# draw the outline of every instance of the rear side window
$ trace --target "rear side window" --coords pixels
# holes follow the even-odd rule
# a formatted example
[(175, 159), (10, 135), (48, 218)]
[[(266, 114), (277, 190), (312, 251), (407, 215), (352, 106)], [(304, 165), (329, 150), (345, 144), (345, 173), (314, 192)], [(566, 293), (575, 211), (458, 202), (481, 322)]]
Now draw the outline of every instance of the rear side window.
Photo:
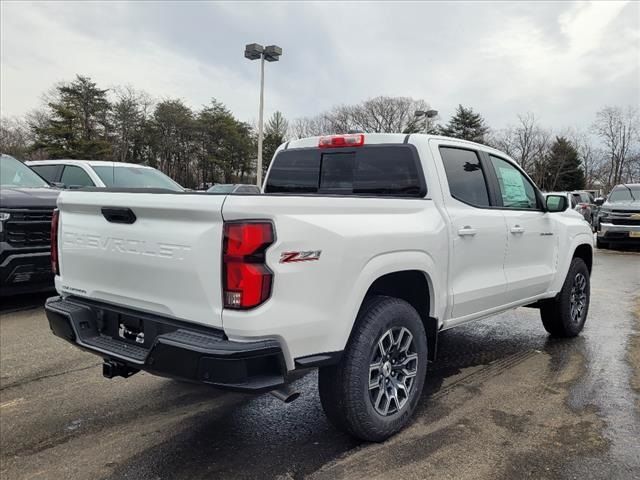
[(30, 168), (35, 171), (35, 172), (46, 180), (50, 182), (55, 182), (58, 171), (58, 165), (31, 165)]
[(304, 149), (286, 150), (279, 153), (274, 160), (265, 187), (266, 193), (320, 193), (350, 195), (379, 195), (421, 197), (427, 193), (420, 165), (415, 150), (410, 145), (380, 145), (360, 147), (356, 149), (325, 151), (318, 149)]
[(490, 205), (487, 184), (480, 160), (476, 152), (469, 150), (447, 147), (440, 147), (440, 151), (445, 169), (451, 195), (456, 199), (474, 206), (484, 207)]

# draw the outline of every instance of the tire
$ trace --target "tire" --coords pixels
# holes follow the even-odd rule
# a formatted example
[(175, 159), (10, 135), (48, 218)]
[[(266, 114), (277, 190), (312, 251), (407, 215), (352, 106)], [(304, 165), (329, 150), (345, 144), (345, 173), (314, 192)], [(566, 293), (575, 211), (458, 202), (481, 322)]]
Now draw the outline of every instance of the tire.
[[(360, 310), (350, 339), (339, 364), (320, 368), (318, 381), (321, 403), (327, 417), (337, 428), (365, 441), (381, 442), (404, 428), (411, 419), (422, 393), (427, 365), (427, 345), (425, 329), (417, 311), (406, 301), (391, 297), (373, 296), (366, 299)], [(397, 390), (395, 399), (385, 393), (394, 391), (394, 385), (405, 385)], [(405, 352), (391, 344), (409, 345)], [(385, 350), (389, 356), (383, 356)]]
[(596, 237), (596, 247), (599, 249), (604, 249), (608, 248), (608, 243), (603, 241), (597, 236)]
[(560, 292), (555, 298), (544, 303), (540, 310), (542, 322), (547, 332), (554, 337), (564, 338), (577, 336), (583, 329), (588, 313), (590, 297), (590, 282), (589, 271), (584, 261), (580, 258), (573, 258), (566, 279)]

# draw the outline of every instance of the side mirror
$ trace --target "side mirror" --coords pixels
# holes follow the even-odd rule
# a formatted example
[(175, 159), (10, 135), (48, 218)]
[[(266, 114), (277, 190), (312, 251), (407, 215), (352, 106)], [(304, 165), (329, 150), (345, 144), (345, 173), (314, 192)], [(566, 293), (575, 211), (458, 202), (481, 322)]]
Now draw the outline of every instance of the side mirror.
[(594, 200), (595, 205), (601, 206), (605, 201), (605, 198), (601, 197), (599, 197)]
[(566, 196), (562, 195), (548, 195), (546, 198), (546, 210), (552, 213), (565, 211), (568, 207), (568, 201)]

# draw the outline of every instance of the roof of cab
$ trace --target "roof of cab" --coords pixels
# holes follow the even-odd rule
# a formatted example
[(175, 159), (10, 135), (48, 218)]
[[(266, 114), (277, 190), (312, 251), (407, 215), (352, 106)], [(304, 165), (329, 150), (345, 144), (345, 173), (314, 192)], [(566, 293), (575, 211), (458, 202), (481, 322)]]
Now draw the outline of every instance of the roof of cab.
[[(443, 141), (452, 141), (465, 144), (471, 147), (478, 148), (489, 152), (493, 152), (512, 161), (516, 162), (505, 153), (486, 145), (462, 139), (438, 135), (415, 133), (408, 134), (404, 133), (371, 133), (355, 132), (352, 134), (343, 134), (346, 135), (357, 135), (361, 134), (365, 136), (365, 145), (386, 144), (394, 144), (411, 143), (411, 138), (420, 137), (429, 140), (431, 139)], [(309, 148), (318, 147), (319, 140), (322, 136), (313, 136), (289, 141), (281, 146), (280, 149), (303, 148)]]
[(89, 160), (71, 159), (57, 159), (53, 160), (37, 160), (24, 162), (28, 165), (55, 165), (59, 164), (68, 165), (83, 165), (97, 166), (120, 167), (148, 168), (151, 169), (152, 167), (146, 165), (131, 163), (108, 161)]

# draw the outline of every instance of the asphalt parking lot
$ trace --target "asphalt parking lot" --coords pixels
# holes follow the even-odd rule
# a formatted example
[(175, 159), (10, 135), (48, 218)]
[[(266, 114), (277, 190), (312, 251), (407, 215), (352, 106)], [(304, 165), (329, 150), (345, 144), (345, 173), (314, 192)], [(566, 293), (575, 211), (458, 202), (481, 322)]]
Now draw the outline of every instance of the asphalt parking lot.
[(396, 478), (473, 479), (640, 478), (640, 252), (598, 251), (595, 259), (590, 313), (583, 335), (569, 341), (552, 340), (544, 332), (537, 311), (525, 308), (445, 332), (440, 339), (438, 360), (431, 365), (423, 398), (415, 421), (408, 429), (383, 444), (362, 444), (334, 430), (323, 417), (313, 372), (295, 382), (303, 396), (286, 406), (268, 394), (256, 397), (226, 393), (142, 374), (126, 379), (103, 379), (100, 358), (78, 350), (50, 334), (42, 308), (43, 295), (3, 301), (0, 325), (0, 478), (5, 479), (104, 479), (304, 478)]

